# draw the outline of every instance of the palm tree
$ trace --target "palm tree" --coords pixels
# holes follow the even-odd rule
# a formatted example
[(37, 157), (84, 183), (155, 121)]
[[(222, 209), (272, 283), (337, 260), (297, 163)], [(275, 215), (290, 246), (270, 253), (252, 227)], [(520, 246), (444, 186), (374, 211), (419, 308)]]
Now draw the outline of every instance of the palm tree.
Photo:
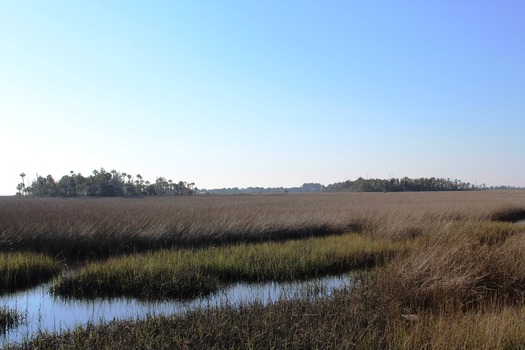
[(138, 183), (139, 190), (139, 194), (142, 194), (142, 187), (143, 179), (141, 175), (139, 174), (136, 175), (136, 176)]
[[(26, 175), (23, 171), (20, 175), (22, 179), (22, 188), (21, 188), (24, 192), (25, 190), (25, 177)], [(20, 192), (22, 195), (21, 191)]]

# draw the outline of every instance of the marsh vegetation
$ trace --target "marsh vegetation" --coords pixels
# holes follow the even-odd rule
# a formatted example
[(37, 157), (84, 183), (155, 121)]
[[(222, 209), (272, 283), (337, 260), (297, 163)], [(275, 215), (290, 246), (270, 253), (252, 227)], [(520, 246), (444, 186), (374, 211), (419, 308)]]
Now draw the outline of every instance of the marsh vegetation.
[(89, 324), (60, 333), (43, 333), (13, 348), (32, 348), (301, 348), (511, 348), (525, 345), (522, 321), (525, 295), (525, 231), (523, 226), (513, 224), (525, 215), (525, 193), (521, 191), (476, 191), (472, 192), (319, 194), (311, 195), (203, 196), (133, 199), (4, 199), (0, 201), (0, 250), (48, 257), (58, 266), (75, 266), (74, 271), (59, 279), (55, 292), (69, 297), (126, 296), (149, 299), (176, 299), (208, 294), (234, 282), (285, 281), (315, 277), (367, 268), (366, 278), (353, 286), (328, 295), (312, 298), (288, 298), (269, 304), (254, 302), (192, 311), (183, 315), (157, 316), (139, 320), (122, 320), (103, 325)]
[(13, 309), (4, 306), (0, 308), (0, 333), (5, 333), (10, 329), (17, 326), (23, 319), (23, 317), (17, 310)]
[(0, 293), (28, 287), (47, 281), (58, 273), (61, 267), (58, 261), (49, 256), (39, 253), (17, 252), (0, 252)]
[(73, 275), (62, 279), (54, 291), (65, 296), (87, 297), (123, 295), (139, 298), (167, 298), (185, 299), (208, 294), (233, 282), (287, 281), (318, 277), (345, 272), (351, 269), (374, 267), (407, 248), (407, 243), (396, 242), (389, 239), (380, 239), (360, 236), (356, 233), (337, 236), (292, 240), (280, 243), (270, 242), (255, 244), (238, 244), (231, 246), (211, 247), (199, 249), (182, 249), (166, 250), (121, 256), (103, 261), (91, 263), (78, 271)]

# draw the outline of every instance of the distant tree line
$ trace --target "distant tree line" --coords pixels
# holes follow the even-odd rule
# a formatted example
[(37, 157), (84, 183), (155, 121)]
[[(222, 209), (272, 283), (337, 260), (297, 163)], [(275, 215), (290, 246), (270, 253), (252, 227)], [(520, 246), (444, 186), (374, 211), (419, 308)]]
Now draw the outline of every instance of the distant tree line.
[(163, 177), (157, 177), (154, 183), (144, 180), (140, 173), (134, 176), (126, 173), (113, 170), (107, 172), (103, 167), (99, 170), (94, 170), (91, 175), (87, 176), (71, 171), (69, 175), (64, 175), (57, 182), (50, 174), (45, 177), (37, 175), (36, 179), (26, 186), (25, 181), (26, 173), (21, 173), (22, 182), (17, 185), (17, 195), (22, 196), (53, 197), (110, 197), (121, 196), (190, 195), (195, 193), (195, 184), (182, 181), (176, 182), (167, 179)]
[(208, 189), (201, 189), (200, 193), (207, 194), (240, 194), (263, 193), (304, 193), (327, 192), (400, 192), (443, 191), (466, 191), (477, 190), (500, 189), (512, 189), (508, 186), (488, 187), (484, 184), (476, 185), (456, 179), (453, 180), (449, 179), (430, 177), (432, 178), (419, 178), (413, 179), (406, 177), (402, 178), (380, 179), (365, 179), (361, 177), (355, 180), (336, 183), (324, 186), (319, 183), (306, 183), (299, 187), (272, 187), (266, 188), (260, 187)]
[(269, 193), (303, 193), (322, 192), (324, 188), (320, 183), (306, 183), (299, 187), (266, 187), (268, 188), (260, 187), (253, 187), (241, 188), (235, 187), (231, 188), (209, 189), (200, 189), (200, 194), (246, 194)]
[(398, 192), (421, 191), (465, 191), (486, 189), (485, 183), (479, 186), (456, 179), (453, 180), (433, 177), (429, 178), (419, 178), (413, 179), (406, 177), (402, 178), (382, 179), (364, 179), (361, 177), (353, 181), (350, 180), (326, 186), (325, 190), (335, 192), (341, 191), (364, 192)]

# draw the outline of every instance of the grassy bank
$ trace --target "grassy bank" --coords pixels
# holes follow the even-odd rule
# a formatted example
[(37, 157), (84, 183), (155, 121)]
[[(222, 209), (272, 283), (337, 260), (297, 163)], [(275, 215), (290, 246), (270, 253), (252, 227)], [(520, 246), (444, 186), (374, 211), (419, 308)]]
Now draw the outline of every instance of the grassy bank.
[(18, 252), (0, 253), (0, 293), (6, 292), (33, 286), (50, 279), (60, 271), (60, 264), (51, 257), (41, 254), (25, 252), (25, 253)]
[(62, 279), (55, 292), (66, 296), (89, 297), (105, 295), (124, 295), (142, 298), (164, 297), (189, 298), (208, 293), (228, 283), (242, 281), (282, 281), (322, 276), (347, 271), (351, 269), (372, 267), (382, 263), (408, 248), (409, 242), (394, 241), (387, 238), (377, 238), (356, 234), (347, 234), (339, 236), (254, 244), (244, 244), (188, 250), (165, 250), (117, 257), (101, 262), (92, 263), (80, 269), (72, 276)]

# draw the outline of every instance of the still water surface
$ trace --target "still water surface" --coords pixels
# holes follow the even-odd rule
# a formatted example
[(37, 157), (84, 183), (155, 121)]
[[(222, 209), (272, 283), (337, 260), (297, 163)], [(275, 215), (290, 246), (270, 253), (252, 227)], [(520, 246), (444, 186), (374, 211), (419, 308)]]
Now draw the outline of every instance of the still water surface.
[(21, 292), (0, 296), (0, 306), (4, 305), (11, 309), (16, 309), (27, 319), (17, 327), (0, 336), (0, 345), (4, 345), (8, 342), (19, 342), (24, 339), (30, 338), (40, 331), (58, 332), (79, 325), (85, 325), (89, 323), (104, 323), (112, 320), (135, 319), (140, 319), (148, 316), (180, 314), (191, 310), (229, 305), (235, 306), (244, 303), (256, 301), (266, 304), (287, 298), (298, 297), (311, 298), (323, 295), (330, 295), (334, 290), (350, 286), (352, 277), (349, 273), (341, 276), (332, 276), (316, 280), (285, 283), (272, 282), (261, 284), (248, 284), (240, 283), (221, 290), (207, 297), (184, 302), (178, 301), (166, 301), (148, 302), (127, 298), (100, 299), (90, 300), (65, 299), (53, 295), (50, 291), (51, 283), (43, 284), (37, 287)]

